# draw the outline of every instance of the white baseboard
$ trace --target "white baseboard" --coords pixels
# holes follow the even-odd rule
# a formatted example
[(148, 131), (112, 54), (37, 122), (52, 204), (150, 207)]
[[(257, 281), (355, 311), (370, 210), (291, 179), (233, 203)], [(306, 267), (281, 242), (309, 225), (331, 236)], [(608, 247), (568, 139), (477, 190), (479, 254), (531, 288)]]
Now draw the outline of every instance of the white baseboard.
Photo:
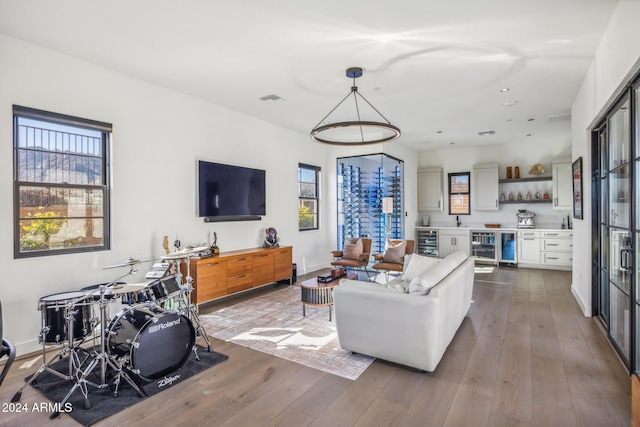
[(577, 290), (577, 289), (572, 282), (571, 287), (571, 292), (574, 297), (579, 305), (585, 317), (592, 317), (592, 309), (591, 304), (587, 304), (584, 302), (582, 297)]

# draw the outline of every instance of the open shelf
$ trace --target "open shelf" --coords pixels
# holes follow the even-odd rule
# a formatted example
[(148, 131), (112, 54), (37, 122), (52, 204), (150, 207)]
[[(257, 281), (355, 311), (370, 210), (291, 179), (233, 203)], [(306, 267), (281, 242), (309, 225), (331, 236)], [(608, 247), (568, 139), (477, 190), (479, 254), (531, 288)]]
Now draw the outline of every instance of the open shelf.
[(543, 181), (551, 181), (553, 177), (549, 176), (540, 176), (538, 177), (531, 178), (509, 179), (501, 179), (500, 178), (499, 183), (503, 184), (504, 183), (520, 183), (524, 182)]
[(525, 204), (546, 203), (550, 203), (553, 201), (551, 200), (546, 200), (542, 199), (544, 200), (512, 200), (514, 201), (508, 200), (501, 201), (498, 203), (503, 204)]

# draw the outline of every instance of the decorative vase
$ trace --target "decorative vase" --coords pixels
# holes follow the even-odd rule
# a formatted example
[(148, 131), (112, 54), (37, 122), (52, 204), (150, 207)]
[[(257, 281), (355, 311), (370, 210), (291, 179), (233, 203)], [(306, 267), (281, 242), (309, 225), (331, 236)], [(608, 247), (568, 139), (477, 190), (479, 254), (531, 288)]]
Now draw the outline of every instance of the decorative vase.
[(512, 168), (513, 167), (510, 166), (506, 167), (506, 179), (512, 179)]
[(514, 169), (514, 174), (515, 179), (520, 179), (520, 171), (519, 166), (516, 166)]

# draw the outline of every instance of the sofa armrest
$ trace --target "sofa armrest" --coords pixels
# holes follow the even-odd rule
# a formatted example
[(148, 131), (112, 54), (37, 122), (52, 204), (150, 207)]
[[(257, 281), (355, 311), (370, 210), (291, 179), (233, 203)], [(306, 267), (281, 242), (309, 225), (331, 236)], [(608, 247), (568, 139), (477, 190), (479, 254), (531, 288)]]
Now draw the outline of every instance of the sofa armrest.
[(332, 251), (332, 254), (334, 258), (339, 258), (343, 256), (343, 251), (342, 251), (336, 250), (338, 251)]
[(379, 262), (383, 260), (384, 255), (382, 254), (375, 254), (373, 255), (374, 261), (375, 261)]

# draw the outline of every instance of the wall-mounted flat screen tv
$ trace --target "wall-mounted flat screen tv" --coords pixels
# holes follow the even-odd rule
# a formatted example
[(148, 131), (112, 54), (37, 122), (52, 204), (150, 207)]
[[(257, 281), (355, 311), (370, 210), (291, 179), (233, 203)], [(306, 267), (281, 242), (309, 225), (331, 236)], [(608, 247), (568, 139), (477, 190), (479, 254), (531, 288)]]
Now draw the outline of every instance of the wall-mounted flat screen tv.
[(266, 182), (264, 170), (250, 168), (210, 162), (199, 160), (198, 165), (198, 213), (200, 217), (234, 217), (266, 215)]

